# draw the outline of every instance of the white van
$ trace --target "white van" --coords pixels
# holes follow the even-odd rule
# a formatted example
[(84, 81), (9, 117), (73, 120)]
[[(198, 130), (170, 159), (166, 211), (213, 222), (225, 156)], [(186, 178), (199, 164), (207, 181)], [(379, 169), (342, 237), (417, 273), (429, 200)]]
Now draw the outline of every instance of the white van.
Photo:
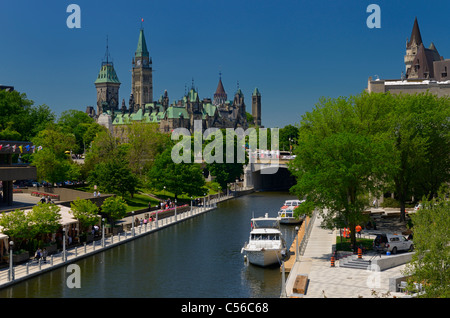
[(374, 240), (374, 251), (390, 252), (395, 255), (398, 251), (411, 251), (414, 249), (413, 240), (408, 240), (405, 236), (397, 234), (388, 234), (384, 233), (382, 234), (378, 234)]

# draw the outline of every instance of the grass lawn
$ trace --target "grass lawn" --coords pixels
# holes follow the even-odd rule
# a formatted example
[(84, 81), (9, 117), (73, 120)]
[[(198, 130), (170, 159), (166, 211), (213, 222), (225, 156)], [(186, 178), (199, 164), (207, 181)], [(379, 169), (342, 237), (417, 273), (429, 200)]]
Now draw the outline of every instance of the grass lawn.
[(136, 210), (147, 208), (150, 201), (152, 206), (155, 206), (159, 204), (159, 201), (145, 194), (136, 194), (132, 197), (134, 198), (128, 197), (123, 198), (126, 202), (128, 206), (127, 208), (127, 212), (130, 212)]
[[(350, 238), (346, 238), (342, 237), (342, 243), (341, 241), (341, 237), (338, 236), (336, 239), (336, 250), (339, 251), (352, 251)], [(358, 246), (362, 245), (366, 250), (372, 250), (373, 248), (373, 239), (361, 238), (356, 237), (357, 245)]]
[[(124, 197), (124, 199), (128, 205), (127, 212), (143, 209), (148, 207), (149, 201), (151, 204), (153, 206), (159, 205), (160, 201), (150, 196), (145, 194), (146, 193), (152, 194), (162, 200), (170, 199), (173, 201), (175, 197), (173, 193), (165, 190), (157, 191), (153, 189), (145, 188), (140, 188), (136, 190), (140, 192), (135, 194), (132, 199), (130, 196)], [(177, 199), (178, 204), (186, 203), (190, 203), (190, 198), (186, 195), (180, 195)], [(207, 184), (208, 188), (205, 192), (207, 194), (213, 194), (217, 193), (210, 184)], [(85, 187), (76, 188), (76, 190), (87, 192), (91, 192), (90, 187), (86, 185)]]

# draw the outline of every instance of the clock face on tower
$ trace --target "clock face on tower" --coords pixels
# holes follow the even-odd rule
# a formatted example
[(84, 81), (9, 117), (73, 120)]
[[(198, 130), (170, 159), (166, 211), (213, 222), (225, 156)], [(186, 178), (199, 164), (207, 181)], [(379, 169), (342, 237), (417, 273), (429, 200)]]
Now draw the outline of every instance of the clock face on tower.
[(137, 60), (136, 64), (139, 66), (140, 66), (141, 62), (141, 60)]

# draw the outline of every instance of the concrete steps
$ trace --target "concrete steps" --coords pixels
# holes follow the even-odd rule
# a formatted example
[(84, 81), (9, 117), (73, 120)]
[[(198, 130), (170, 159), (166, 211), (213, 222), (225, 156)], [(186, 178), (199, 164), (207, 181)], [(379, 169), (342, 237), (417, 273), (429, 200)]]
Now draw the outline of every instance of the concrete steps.
[(340, 260), (339, 261), (339, 267), (350, 268), (358, 269), (362, 269), (366, 270), (370, 265), (372, 263), (368, 260), (360, 259), (358, 259), (356, 255), (352, 255), (354, 256), (344, 258)]

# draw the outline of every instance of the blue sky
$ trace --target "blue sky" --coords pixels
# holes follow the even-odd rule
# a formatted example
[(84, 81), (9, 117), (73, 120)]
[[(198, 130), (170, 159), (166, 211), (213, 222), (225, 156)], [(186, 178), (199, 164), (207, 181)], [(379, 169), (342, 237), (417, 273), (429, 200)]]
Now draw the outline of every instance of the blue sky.
[[(302, 114), (311, 110), (321, 97), (336, 97), (357, 94), (366, 88), (368, 77), (377, 75), (381, 78), (399, 78), (404, 68), (405, 43), (411, 32), (414, 19), (417, 15), (425, 46), (434, 42), (440, 54), (446, 58), (450, 57), (449, 23), (450, 1), (434, 1), (432, 6), (425, 1), (407, 0), (336, 0), (332, 1), (274, 0), (148, 0), (144, 1), (92, 0), (32, 0), (11, 1), (1, 0), (0, 19), (0, 84), (11, 85), (34, 101), (36, 105), (46, 104), (58, 115), (66, 109), (85, 110), (88, 105), (96, 106), (95, 80), (105, 53), (106, 39), (108, 35), (110, 54), (121, 84), (119, 97), (128, 103), (131, 87), (131, 62), (137, 43), (142, 18), (147, 43), (153, 62), (154, 99), (156, 99), (167, 89), (171, 102), (180, 99), (193, 80), (201, 97), (211, 97), (216, 89), (220, 71), (229, 99), (233, 98), (238, 83), (245, 96), (247, 111), (251, 113), (251, 93), (257, 86), (262, 95), (262, 123), (267, 127), (278, 127), (299, 123)], [(73, 2), (81, 7), (81, 29), (68, 29), (66, 7)], [(381, 29), (368, 29), (366, 20), (369, 15), (366, 11), (368, 4), (379, 4), (381, 11)]]

